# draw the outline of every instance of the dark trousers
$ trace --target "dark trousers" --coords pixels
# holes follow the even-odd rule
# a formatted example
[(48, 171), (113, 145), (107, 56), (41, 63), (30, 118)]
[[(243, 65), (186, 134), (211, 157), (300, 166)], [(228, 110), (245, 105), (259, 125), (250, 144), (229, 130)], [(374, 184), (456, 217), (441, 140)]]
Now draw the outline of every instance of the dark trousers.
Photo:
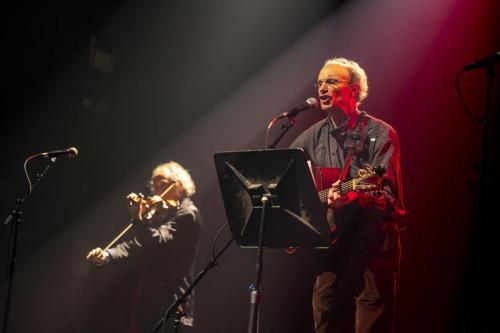
[(393, 327), (393, 309), (395, 273), (393, 260), (388, 258), (382, 259), (372, 259), (366, 265), (366, 261), (350, 258), (349, 262), (344, 261), (342, 265), (333, 265), (332, 269), (324, 270), (317, 275), (314, 287), (312, 300), (315, 329), (317, 333), (349, 333), (353, 332), (360, 333), (374, 332), (389, 333), (394, 332)]

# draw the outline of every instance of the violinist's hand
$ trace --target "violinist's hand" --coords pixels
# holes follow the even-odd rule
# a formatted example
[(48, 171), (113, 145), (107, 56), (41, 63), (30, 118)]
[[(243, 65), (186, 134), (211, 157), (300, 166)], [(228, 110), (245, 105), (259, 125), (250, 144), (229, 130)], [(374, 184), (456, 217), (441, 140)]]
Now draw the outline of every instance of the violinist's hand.
[(158, 195), (153, 195), (153, 196), (149, 198), (149, 204), (150, 206), (154, 206), (158, 208), (163, 208), (165, 204), (165, 203), (162, 198)]
[(346, 194), (342, 195), (339, 191), (339, 185), (340, 181), (338, 179), (336, 182), (332, 184), (332, 188), (330, 190), (328, 194), (328, 206), (332, 208), (339, 208), (344, 206), (356, 200), (358, 196), (358, 192), (353, 191), (349, 192)]
[(128, 207), (130, 214), (132, 220), (140, 220), (140, 209), (141, 201), (143, 198), (141, 196), (134, 193), (130, 193), (127, 197), (128, 203)]
[(109, 253), (105, 251), (98, 247), (90, 251), (86, 257), (87, 261), (88, 261), (95, 265), (100, 266), (107, 262), (107, 259), (109, 255)]
[(164, 216), (169, 213), (168, 212), (170, 207), (167, 202), (163, 200), (160, 196), (156, 195), (153, 196), (148, 198), (148, 204), (149, 208), (148, 213), (146, 216), (146, 221), (149, 222), (158, 221), (164, 218)]

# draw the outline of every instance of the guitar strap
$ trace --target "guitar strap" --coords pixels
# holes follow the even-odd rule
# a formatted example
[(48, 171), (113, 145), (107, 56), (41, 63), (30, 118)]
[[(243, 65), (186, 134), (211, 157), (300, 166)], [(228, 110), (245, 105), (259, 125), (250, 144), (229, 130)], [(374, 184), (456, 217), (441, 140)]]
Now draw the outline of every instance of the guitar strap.
[(363, 150), (365, 138), (366, 135), (363, 135), (363, 130), (366, 124), (367, 119), (365, 116), (366, 112), (363, 111), (359, 113), (358, 118), (355, 125), (353, 129), (348, 130), (347, 133), (348, 137), (345, 146), (348, 147), (348, 154), (345, 160), (345, 163), (339, 178), (340, 182), (344, 182), (347, 176), (351, 164), (352, 158), (355, 153), (359, 153)]
[[(347, 139), (344, 144), (344, 148), (348, 148), (348, 154), (345, 160), (345, 163), (342, 169), (339, 179), (340, 182), (344, 182), (347, 176), (348, 171), (349, 171), (353, 155), (356, 153), (360, 153), (363, 149), (366, 136), (363, 131), (367, 120), (365, 116), (366, 112), (362, 111), (358, 116), (356, 124), (353, 128), (348, 129), (347, 134)], [(330, 225), (331, 244), (332, 246), (336, 243), (338, 239), (336, 233), (337, 227), (334, 221), (333, 213), (331, 209), (328, 209), (327, 214), (327, 218)]]

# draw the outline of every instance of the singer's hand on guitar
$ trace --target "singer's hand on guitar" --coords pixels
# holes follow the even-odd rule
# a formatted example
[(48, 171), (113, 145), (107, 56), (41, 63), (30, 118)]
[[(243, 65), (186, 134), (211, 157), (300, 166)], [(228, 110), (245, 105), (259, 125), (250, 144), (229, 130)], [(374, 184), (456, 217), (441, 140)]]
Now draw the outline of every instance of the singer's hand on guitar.
[(87, 261), (88, 261), (95, 265), (100, 266), (107, 262), (107, 259), (109, 255), (108, 252), (107, 252), (102, 249), (98, 247), (92, 250), (88, 253), (86, 257)]
[(344, 206), (354, 201), (358, 198), (358, 192), (354, 191), (349, 192), (346, 194), (342, 195), (339, 191), (339, 186), (340, 182), (338, 179), (336, 182), (332, 184), (332, 188), (329, 190), (328, 197), (328, 206), (332, 208), (339, 208)]

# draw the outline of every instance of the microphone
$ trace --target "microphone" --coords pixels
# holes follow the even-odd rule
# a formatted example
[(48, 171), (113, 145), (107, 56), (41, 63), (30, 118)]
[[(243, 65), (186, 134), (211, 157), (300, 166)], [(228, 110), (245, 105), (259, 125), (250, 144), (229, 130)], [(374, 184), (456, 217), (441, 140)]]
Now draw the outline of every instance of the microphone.
[(287, 117), (292, 117), (303, 111), (310, 109), (313, 109), (318, 107), (318, 102), (316, 98), (311, 97), (307, 99), (305, 103), (294, 108), (289, 111), (283, 113), (279, 115), (276, 119), (281, 119)]
[(474, 62), (469, 63), (468, 65), (464, 66), (463, 71), (469, 71), (478, 68), (490, 66), (500, 62), (500, 51), (497, 51), (497, 52)]
[(65, 150), (59, 150), (41, 153), (40, 156), (44, 157), (45, 158), (49, 158), (63, 156), (67, 156), (71, 158), (73, 158), (77, 156), (78, 155), (78, 151), (75, 147), (71, 147)]

